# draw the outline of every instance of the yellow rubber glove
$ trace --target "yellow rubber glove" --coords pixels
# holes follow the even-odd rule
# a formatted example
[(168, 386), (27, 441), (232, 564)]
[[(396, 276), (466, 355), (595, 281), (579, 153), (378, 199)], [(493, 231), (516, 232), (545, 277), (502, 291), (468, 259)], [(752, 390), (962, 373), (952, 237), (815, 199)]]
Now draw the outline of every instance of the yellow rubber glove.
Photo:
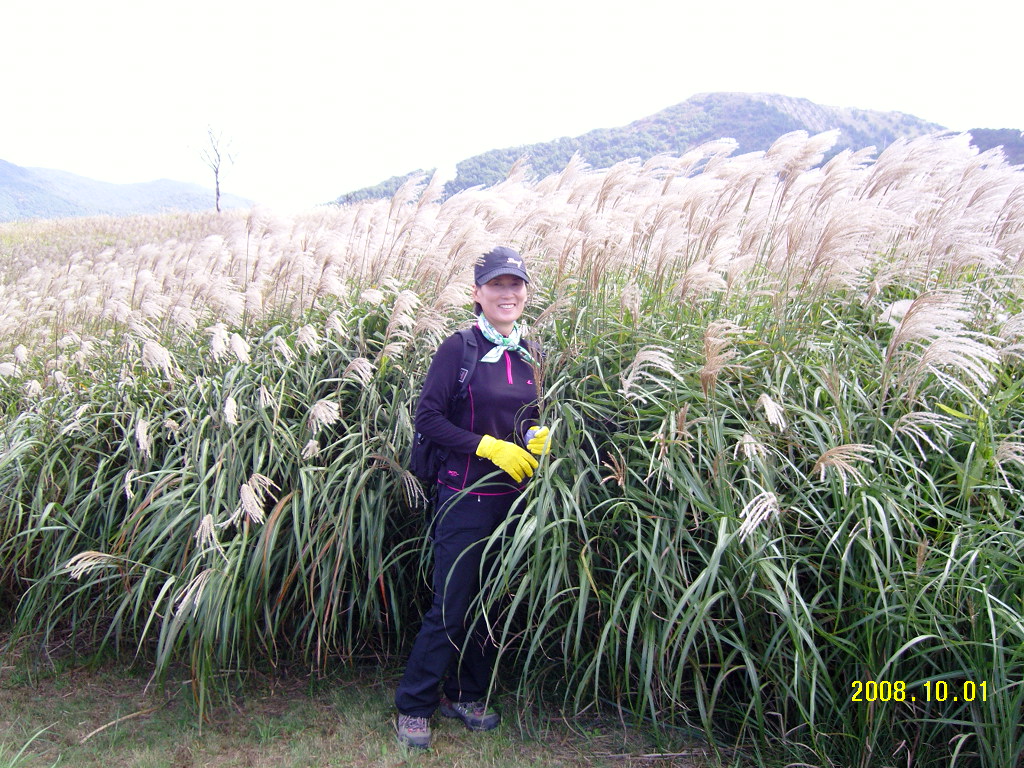
[(527, 432), (529, 439), (527, 445), (527, 449), (532, 453), (536, 455), (546, 455), (550, 452), (551, 442), (549, 435), (550, 428), (546, 427), (532, 428)]
[(525, 477), (531, 476), (538, 463), (527, 451), (513, 443), (485, 435), (481, 439), (476, 451), (476, 455), (490, 460), (503, 470), (513, 477), (516, 482), (520, 482)]

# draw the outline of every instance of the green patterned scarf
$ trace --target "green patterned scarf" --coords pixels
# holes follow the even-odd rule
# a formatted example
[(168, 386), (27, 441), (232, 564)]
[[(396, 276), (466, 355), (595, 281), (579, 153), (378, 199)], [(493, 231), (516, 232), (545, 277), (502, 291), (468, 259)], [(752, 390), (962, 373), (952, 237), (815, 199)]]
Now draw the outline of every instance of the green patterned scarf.
[(495, 329), (481, 312), (477, 324), (485, 338), (498, 346), (488, 352), (481, 358), (481, 362), (493, 363), (498, 361), (506, 350), (519, 353), (526, 362), (533, 364), (535, 361), (526, 348), (520, 344), (522, 330), (519, 324), (515, 323), (509, 336), (505, 337)]

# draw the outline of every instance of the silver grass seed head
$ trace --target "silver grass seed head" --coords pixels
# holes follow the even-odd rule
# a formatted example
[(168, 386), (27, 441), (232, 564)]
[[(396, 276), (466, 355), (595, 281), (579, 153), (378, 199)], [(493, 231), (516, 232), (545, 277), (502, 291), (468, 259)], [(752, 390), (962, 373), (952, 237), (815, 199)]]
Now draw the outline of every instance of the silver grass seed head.
[(206, 331), (210, 336), (210, 351), (211, 355), (215, 360), (219, 360), (227, 355), (230, 346), (227, 326), (223, 323), (218, 323), (206, 329)]
[(160, 344), (154, 340), (146, 340), (143, 345), (142, 354), (142, 358), (143, 366), (149, 370), (161, 371), (166, 375), (170, 377), (174, 369), (174, 365), (172, 357), (169, 351)]
[(821, 162), (825, 153), (838, 141), (839, 130), (826, 131), (810, 137), (806, 131), (798, 130), (786, 134), (776, 139), (766, 152), (764, 156), (777, 172), (791, 178), (796, 174), (806, 170)]
[[(411, 315), (420, 307), (421, 300), (415, 292), (405, 289), (400, 291), (396, 297), (392, 310), (393, 314), (405, 317)], [(411, 320), (405, 320), (406, 323), (411, 322)]]
[(207, 584), (214, 573), (213, 569), (208, 568), (200, 573), (188, 583), (176, 602), (175, 611), (175, 616), (181, 615), (191, 609), (194, 616), (198, 611), (199, 605)]
[(56, 344), (57, 348), (64, 350), (72, 347), (76, 347), (80, 345), (82, 341), (81, 337), (77, 334), (73, 332), (70, 332), (57, 341)]
[(319, 335), (316, 328), (311, 325), (304, 325), (297, 331), (296, 343), (310, 354), (315, 355), (319, 353), (321, 349), (321, 344)]
[(641, 393), (635, 391), (641, 377), (655, 379), (658, 378), (650, 373), (651, 369), (664, 373), (677, 380), (681, 378), (676, 369), (669, 349), (655, 345), (649, 345), (642, 348), (622, 374), (619, 392), (627, 398), (640, 397)]
[(944, 336), (961, 332), (970, 318), (970, 314), (965, 308), (965, 300), (960, 294), (949, 292), (934, 292), (919, 296), (907, 307), (894, 332), (887, 350), (885, 359), (887, 363), (893, 359), (903, 347), (915, 342), (924, 343)]
[(206, 514), (200, 522), (193, 536), (201, 550), (212, 549), (226, 559), (226, 555), (217, 535), (216, 528), (212, 514)]
[(110, 298), (106, 303), (103, 310), (103, 316), (107, 317), (118, 323), (126, 323), (132, 312), (130, 305), (122, 299), (118, 298)]
[(724, 348), (732, 343), (732, 337), (745, 333), (747, 329), (728, 319), (717, 319), (708, 324), (705, 330), (703, 339), (704, 343), (705, 358), (710, 359)]
[(237, 333), (233, 333), (230, 338), (229, 344), (231, 351), (240, 363), (247, 364), (251, 362), (250, 351), (250, 345)]
[(155, 331), (146, 322), (139, 313), (133, 312), (128, 318), (126, 322), (129, 329), (136, 336), (143, 339), (151, 339), (155, 338)]
[(52, 383), (61, 391), (67, 393), (71, 392), (71, 383), (66, 373), (63, 370), (57, 369), (52, 371), (49, 378)]
[(259, 286), (253, 283), (246, 288), (244, 295), (245, 313), (254, 318), (258, 318), (263, 316), (265, 308), (264, 296)]
[(79, 406), (75, 411), (72, 416), (72, 421), (77, 421), (81, 419), (92, 407), (93, 403), (86, 403)]
[(83, 576), (96, 568), (116, 562), (116, 559), (110, 555), (97, 551), (85, 551), (75, 555), (65, 563), (64, 568), (69, 571), (70, 576), (78, 582)]
[[(1003, 316), (1000, 320), (1002, 324), (999, 334), (1001, 339), (1008, 340), (1024, 337), (1024, 312), (1008, 317)], [(24, 362), (24, 360), (18, 360), (17, 351), (17, 347), (15, 353), (15, 357), (18, 362)]]
[(1024, 342), (1008, 343), (997, 351), (1000, 357), (1007, 360), (1013, 358), (1024, 360)]
[(316, 457), (320, 452), (320, 446), (318, 441), (310, 439), (303, 448), (301, 455), (302, 459), (307, 460)]
[[(956, 423), (951, 417), (936, 413), (915, 411), (905, 414), (896, 420), (893, 429), (894, 434), (903, 435), (912, 441), (922, 457), (928, 457), (928, 450), (921, 446), (923, 442), (930, 451), (941, 451), (952, 437)], [(943, 442), (943, 448), (936, 444), (936, 440)], [(929, 434), (929, 430), (933, 430), (935, 439)]]
[(640, 289), (635, 282), (631, 280), (623, 289), (620, 295), (620, 302), (623, 312), (629, 312), (632, 317), (638, 318), (641, 310), (642, 297)]
[(310, 410), (308, 418), (308, 424), (315, 436), (322, 428), (331, 426), (340, 420), (340, 408), (338, 404), (324, 399), (321, 399), (314, 404)]
[(180, 328), (187, 333), (193, 333), (198, 327), (198, 314), (190, 307), (176, 304), (170, 308), (169, 313), (170, 319)]
[(762, 394), (758, 399), (756, 403), (757, 407), (764, 411), (767, 422), (781, 430), (785, 430), (787, 426), (784, 410), (780, 405), (773, 401), (771, 397), (766, 394)]
[(230, 425), (238, 425), (238, 408), (235, 399), (231, 396), (227, 396), (224, 401), (223, 410), (223, 415), (226, 423)]
[(416, 323), (415, 311), (420, 306), (420, 298), (410, 290), (402, 290), (396, 297), (385, 333), (385, 339), (394, 337), (400, 340), (405, 341), (411, 338), (410, 329), (414, 328)]
[(341, 340), (348, 339), (348, 334), (343, 315), (337, 310), (333, 310), (328, 316), (324, 327), (325, 337), (333, 333)]
[(1000, 441), (997, 446), (995, 457), (997, 462), (1012, 461), (1024, 465), (1024, 441), (1010, 437)]
[(1024, 313), (1019, 313), (1011, 317), (1000, 318), (1001, 325), (998, 336), (1004, 343), (998, 350), (1000, 358), (1006, 359), (1013, 358), (1024, 359)]
[(148, 433), (149, 421), (140, 418), (136, 423), (135, 430), (136, 439), (140, 450), (143, 456), (146, 458), (151, 458), (152, 441)]
[(726, 279), (718, 272), (714, 270), (709, 262), (703, 261), (694, 264), (688, 269), (677, 287), (680, 300), (693, 304), (713, 293), (724, 292), (728, 287)]
[(72, 363), (82, 368), (88, 368), (91, 356), (94, 354), (96, 344), (89, 340), (84, 340), (81, 346), (72, 354), (71, 359)]
[(261, 409), (271, 408), (275, 405), (272, 394), (266, 386), (261, 384), (258, 391), (258, 404)]
[(846, 444), (829, 449), (819, 457), (812, 469), (811, 474), (819, 473), (821, 482), (824, 482), (827, 470), (831, 470), (838, 474), (841, 480), (843, 493), (847, 494), (848, 484), (850, 479), (862, 485), (866, 482), (864, 476), (854, 464), (859, 463), (873, 463), (874, 447), (866, 444)]
[(394, 341), (386, 345), (381, 352), (381, 357), (394, 359), (402, 356), (409, 342), (405, 340)]
[(240, 323), (244, 315), (246, 307), (246, 299), (245, 294), (239, 291), (229, 284), (217, 283), (210, 292), (211, 306), (232, 325), (236, 325)]
[(774, 493), (765, 491), (758, 495), (749, 501), (740, 512), (740, 517), (743, 522), (738, 530), (740, 541), (744, 541), (766, 521), (776, 517), (780, 514), (781, 510), (778, 498)]
[(913, 303), (913, 300), (907, 299), (900, 299), (888, 305), (879, 317), (879, 321), (890, 325), (895, 328), (899, 326), (900, 323)]
[(734, 449), (734, 458), (738, 458), (741, 453), (746, 459), (751, 460), (766, 456), (767, 451), (763, 443), (762, 443), (748, 433), (744, 433), (738, 441)]
[(375, 373), (375, 368), (372, 362), (368, 358), (359, 356), (353, 359), (346, 367), (342, 375), (341, 379), (354, 379), (360, 383), (364, 387), (369, 385)]
[(401, 475), (402, 486), (404, 495), (408, 504), (413, 507), (417, 506), (420, 502), (426, 503), (429, 501), (424, 491), (423, 486), (409, 470), (403, 469)]
[(994, 455), (995, 465), (1008, 487), (1013, 487), (1009, 472), (1011, 468), (1009, 465), (1014, 464), (1018, 466), (1017, 478), (1020, 478), (1024, 465), (1024, 442), (1020, 438), (1022, 432), (1018, 432), (1005, 438), (998, 443)]
[(362, 302), (377, 306), (381, 305), (384, 300), (384, 294), (379, 289), (365, 289), (360, 295), (359, 300)]
[(995, 381), (994, 368), (998, 365), (999, 357), (998, 351), (967, 335), (951, 335), (933, 340), (918, 357), (916, 363), (900, 378), (906, 387), (906, 397), (912, 399), (916, 396), (917, 390), (930, 372), (947, 386), (975, 399), (972, 388), (984, 390)]
[(238, 508), (252, 524), (262, 524), (265, 520), (265, 516), (262, 502), (252, 487), (249, 483), (245, 483), (240, 486), (239, 491), (240, 502)]
[(434, 309), (443, 313), (454, 308), (462, 307), (468, 302), (471, 294), (472, 284), (472, 279), (462, 278), (457, 278), (448, 283), (440, 292), (434, 303)]
[(259, 473), (252, 473), (247, 483), (252, 489), (257, 499), (262, 503), (269, 494), (271, 489), (279, 489), (279, 487), (269, 478)]
[(296, 355), (294, 351), (288, 343), (283, 337), (278, 336), (274, 338), (273, 347), (274, 351), (281, 357), (286, 365), (291, 363), (296, 359)]

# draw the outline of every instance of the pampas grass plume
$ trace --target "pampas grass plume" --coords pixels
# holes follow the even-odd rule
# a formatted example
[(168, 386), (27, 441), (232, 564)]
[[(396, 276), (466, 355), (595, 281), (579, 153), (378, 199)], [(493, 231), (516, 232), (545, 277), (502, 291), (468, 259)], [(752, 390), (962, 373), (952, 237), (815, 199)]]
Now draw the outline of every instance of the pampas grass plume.
[(740, 512), (740, 517), (743, 522), (738, 530), (738, 534), (741, 542), (745, 540), (766, 521), (777, 516), (781, 510), (777, 496), (773, 493), (765, 491), (758, 495), (749, 501)]
[(785, 430), (787, 426), (784, 410), (780, 405), (773, 401), (771, 397), (766, 394), (762, 394), (758, 399), (756, 403), (757, 407), (764, 411), (767, 422), (781, 430)]

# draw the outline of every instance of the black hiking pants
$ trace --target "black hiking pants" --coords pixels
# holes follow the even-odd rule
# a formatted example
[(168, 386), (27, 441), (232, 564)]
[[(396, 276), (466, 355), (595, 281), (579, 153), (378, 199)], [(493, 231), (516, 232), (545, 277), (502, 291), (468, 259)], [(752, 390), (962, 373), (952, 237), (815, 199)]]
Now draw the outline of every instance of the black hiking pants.
[(478, 619), (473, 626), (467, 626), (472, 614), (478, 615), (474, 602), (480, 593), (480, 576), (496, 552), (494, 543), (486, 553), (488, 563), (484, 563), (486, 540), (507, 520), (510, 509), (518, 497), (518, 492), (495, 495), (464, 494), (439, 485), (433, 533), (433, 598), (414, 643), (405, 672), (396, 691), (395, 702), (399, 713), (428, 718), (439, 705), (441, 683), (446, 697), (453, 702), (482, 700), (487, 697), (497, 649), (488, 636), (484, 622)]

